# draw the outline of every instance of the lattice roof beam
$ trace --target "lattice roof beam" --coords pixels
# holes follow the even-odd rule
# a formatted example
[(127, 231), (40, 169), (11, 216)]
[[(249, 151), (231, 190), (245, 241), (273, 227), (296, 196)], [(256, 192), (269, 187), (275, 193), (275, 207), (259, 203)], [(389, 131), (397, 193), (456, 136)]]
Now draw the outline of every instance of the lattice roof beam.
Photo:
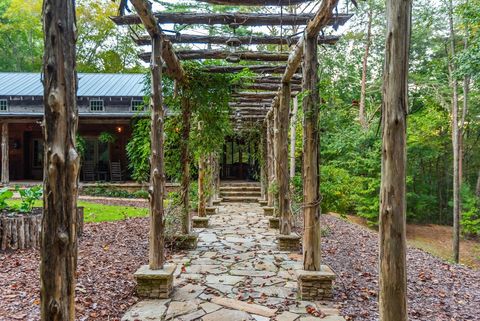
[[(245, 26), (259, 26), (266, 25), (270, 26), (291, 25), (297, 26), (302, 25), (307, 25), (309, 21), (315, 18), (315, 15), (310, 13), (296, 14), (285, 14), (281, 15), (277, 14), (257, 13), (196, 13), (174, 12), (161, 12), (153, 14), (160, 24), (215, 25), (228, 25), (235, 24)], [(130, 15), (110, 17), (117, 25), (130, 25), (143, 23), (138, 15)], [(343, 25), (352, 15), (350, 14), (337, 14), (329, 17), (327, 24), (334, 25)]]
[[(229, 51), (221, 50), (212, 50), (207, 49), (203, 50), (179, 50), (175, 53), (180, 60), (191, 60), (214, 59), (225, 59), (233, 54)], [(286, 53), (264, 52), (247, 51), (239, 51), (234, 54), (242, 60), (255, 61), (266, 61), (275, 62), (282, 61), (284, 62), (288, 60), (289, 55)], [(149, 61), (151, 54), (150, 52), (146, 52), (139, 55), (141, 59), (145, 61)]]
[(286, 6), (299, 4), (313, 1), (311, 0), (197, 0), (197, 2), (204, 2), (212, 4), (223, 5), (232, 5), (239, 6), (243, 5), (247, 6)]
[[(178, 34), (174, 35), (165, 35), (166, 39), (173, 43), (192, 44), (214, 44), (225, 45), (230, 36), (210, 36), (186, 34)], [(254, 35), (250, 36), (237, 36), (242, 45), (256, 45), (260, 44), (271, 45), (289, 45), (296, 44), (300, 39), (300, 37), (276, 36), (257, 36)], [(318, 41), (319, 44), (334, 44), (341, 38), (337, 36), (319, 36)], [(149, 45), (151, 42), (149, 36), (138, 36), (133, 39), (137, 45)]]

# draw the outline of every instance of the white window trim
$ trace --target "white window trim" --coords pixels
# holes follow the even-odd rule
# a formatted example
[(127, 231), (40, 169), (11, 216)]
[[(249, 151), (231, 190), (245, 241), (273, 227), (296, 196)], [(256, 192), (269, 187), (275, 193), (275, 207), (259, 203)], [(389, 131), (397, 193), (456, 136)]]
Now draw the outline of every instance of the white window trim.
[[(90, 99), (89, 102), (89, 111), (92, 112), (104, 112), (105, 110), (105, 104), (103, 99)], [(92, 102), (102, 102), (102, 110), (92, 110)]]
[[(138, 99), (132, 99), (131, 101), (130, 108), (130, 112), (140, 112), (145, 111), (145, 103), (143, 99), (142, 100)], [(140, 102), (142, 103), (144, 108), (142, 109), (144, 110), (134, 110), (133, 107), (134, 102)]]
[(5, 110), (0, 109), (0, 112), (8, 112), (9, 110), (9, 106), (8, 99), (0, 99), (0, 102), (5, 102), (6, 108)]

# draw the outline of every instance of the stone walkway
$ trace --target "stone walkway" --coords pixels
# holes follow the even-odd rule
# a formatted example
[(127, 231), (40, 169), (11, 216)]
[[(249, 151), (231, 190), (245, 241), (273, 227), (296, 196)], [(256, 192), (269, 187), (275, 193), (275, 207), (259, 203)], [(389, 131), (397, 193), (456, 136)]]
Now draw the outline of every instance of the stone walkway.
[(297, 287), (295, 270), (301, 269), (301, 254), (277, 251), (276, 247), (275, 230), (268, 229), (268, 221), (258, 204), (231, 203), (221, 205), (217, 214), (210, 216), (210, 226), (206, 229), (197, 229), (199, 240), (197, 249), (189, 252), (185, 255), (177, 255), (171, 260), (178, 265), (174, 277), (174, 291), (170, 300), (145, 300), (138, 303), (129, 310), (121, 320), (132, 321), (178, 320), (185, 321), (197, 320), (210, 321), (241, 321), (245, 320), (308, 321), (320, 320), (331, 321), (344, 321), (343, 317), (339, 316), (339, 311), (333, 303), (300, 301), (296, 299)]

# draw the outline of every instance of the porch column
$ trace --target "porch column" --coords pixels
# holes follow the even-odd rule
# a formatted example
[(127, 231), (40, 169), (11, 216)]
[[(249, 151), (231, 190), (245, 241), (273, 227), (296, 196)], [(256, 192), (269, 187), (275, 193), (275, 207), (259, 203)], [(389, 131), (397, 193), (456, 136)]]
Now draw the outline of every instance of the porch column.
[(9, 183), (9, 148), (8, 123), (3, 121), (2, 125), (2, 129), (1, 150), (2, 157), (1, 162), (2, 166), (1, 177), (1, 181), (4, 185)]
[(291, 94), (291, 88), (290, 83), (282, 83), (280, 101), (277, 106), (275, 147), (276, 155), (276, 177), (278, 188), (278, 216), (280, 219), (280, 234), (285, 235), (290, 235), (292, 228), (292, 215), (290, 209), (289, 175), (288, 162), (288, 138), (289, 118)]

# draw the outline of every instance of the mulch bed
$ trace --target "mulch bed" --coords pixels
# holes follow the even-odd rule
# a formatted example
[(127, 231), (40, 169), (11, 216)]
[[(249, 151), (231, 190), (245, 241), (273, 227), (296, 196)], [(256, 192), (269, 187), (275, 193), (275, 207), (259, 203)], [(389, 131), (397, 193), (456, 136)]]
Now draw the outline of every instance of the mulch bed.
[[(147, 244), (148, 218), (137, 218), (123, 221), (93, 224), (86, 224), (83, 237), (79, 245), (78, 276), (76, 296), (77, 320), (118, 320), (135, 301), (133, 273), (139, 265), (147, 263)], [(377, 272), (378, 240), (376, 233), (330, 216), (323, 216), (323, 225), (329, 227), (328, 236), (323, 238), (323, 260), (332, 267), (338, 275), (335, 293), (336, 300), (342, 303), (342, 314), (353, 320), (378, 320)], [(475, 271), (461, 266), (451, 265), (420, 250), (410, 248), (408, 254), (409, 320), (480, 320), (480, 271)], [(39, 320), (39, 292), (38, 265), (39, 255), (37, 250), (24, 250), (15, 252), (0, 253), (0, 320)]]
[[(342, 314), (352, 320), (378, 320), (378, 236), (375, 232), (328, 215), (324, 215), (322, 219), (324, 225), (328, 226), (328, 236), (324, 238), (322, 244), (322, 259), (337, 273), (337, 280), (335, 293), (336, 301), (342, 302)], [(408, 300), (409, 320), (427, 320), (431, 321), (442, 320), (480, 320), (480, 271), (457, 265), (450, 264), (421, 250), (413, 248), (408, 248), (407, 258), (408, 270)]]

